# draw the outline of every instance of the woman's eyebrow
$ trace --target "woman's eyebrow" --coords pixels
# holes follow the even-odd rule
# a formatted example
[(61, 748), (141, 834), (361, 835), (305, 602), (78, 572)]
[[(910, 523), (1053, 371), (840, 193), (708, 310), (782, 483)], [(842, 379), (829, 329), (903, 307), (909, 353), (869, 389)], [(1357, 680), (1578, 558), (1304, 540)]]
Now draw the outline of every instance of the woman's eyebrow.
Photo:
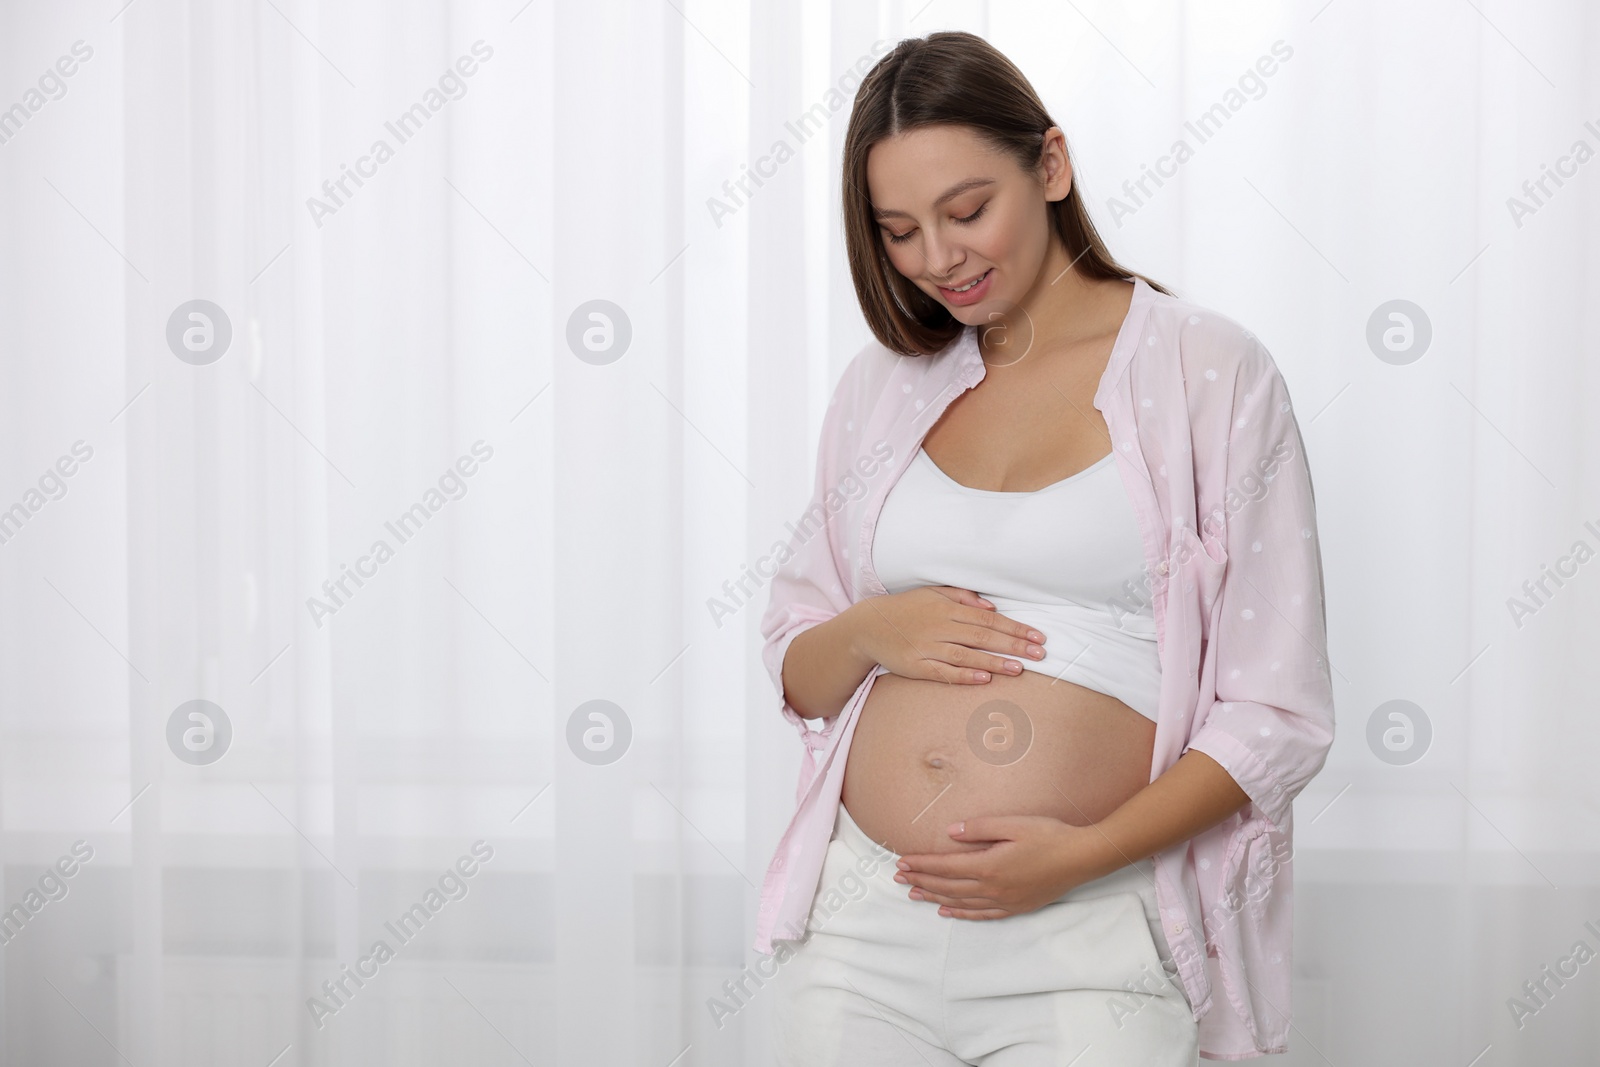
[[(971, 189), (993, 184), (995, 179), (976, 177), (964, 180), (958, 183), (939, 196), (933, 203), (933, 207), (937, 207), (949, 200)], [(892, 209), (878, 209), (874, 208), (874, 218), (883, 218), (896, 216), (903, 217), (910, 217), (908, 213)]]

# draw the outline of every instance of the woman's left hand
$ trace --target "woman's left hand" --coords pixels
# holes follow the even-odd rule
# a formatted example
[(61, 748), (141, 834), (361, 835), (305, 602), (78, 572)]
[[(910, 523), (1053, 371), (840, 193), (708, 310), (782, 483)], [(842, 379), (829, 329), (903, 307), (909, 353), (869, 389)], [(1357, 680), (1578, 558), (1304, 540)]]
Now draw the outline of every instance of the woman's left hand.
[(979, 844), (993, 842), (986, 847), (955, 852), (908, 854), (900, 858), (895, 881), (910, 885), (910, 897), (937, 903), (941, 914), (966, 919), (994, 919), (1036, 910), (1078, 885), (1104, 875), (1103, 858), (1110, 845), (1097, 828), (1075, 826), (1048, 816), (976, 816), (948, 828), (954, 840)]

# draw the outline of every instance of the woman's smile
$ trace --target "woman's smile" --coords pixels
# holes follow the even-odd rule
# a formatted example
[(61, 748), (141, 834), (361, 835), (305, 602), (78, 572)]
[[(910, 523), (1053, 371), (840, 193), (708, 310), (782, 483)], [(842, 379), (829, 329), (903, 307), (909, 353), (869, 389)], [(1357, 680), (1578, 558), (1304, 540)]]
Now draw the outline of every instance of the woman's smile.
[(968, 278), (955, 288), (936, 284), (943, 298), (949, 303), (961, 306), (971, 305), (982, 299), (989, 290), (993, 271), (992, 267), (974, 277)]

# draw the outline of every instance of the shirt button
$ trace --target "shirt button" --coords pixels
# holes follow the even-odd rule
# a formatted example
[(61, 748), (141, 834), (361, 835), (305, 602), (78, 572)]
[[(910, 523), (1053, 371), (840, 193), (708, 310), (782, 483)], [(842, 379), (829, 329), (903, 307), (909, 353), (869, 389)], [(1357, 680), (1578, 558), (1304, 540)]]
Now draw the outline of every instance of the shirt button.
[(1173, 932), (1179, 934), (1183, 933), (1186, 928), (1183, 922), (1179, 921), (1174, 923), (1172, 927)]
[(779, 856), (773, 860), (772, 869), (775, 871), (781, 871), (785, 869), (785, 857)]
[(1164, 560), (1158, 564), (1157, 570), (1159, 574), (1166, 575), (1169, 571), (1169, 564)]

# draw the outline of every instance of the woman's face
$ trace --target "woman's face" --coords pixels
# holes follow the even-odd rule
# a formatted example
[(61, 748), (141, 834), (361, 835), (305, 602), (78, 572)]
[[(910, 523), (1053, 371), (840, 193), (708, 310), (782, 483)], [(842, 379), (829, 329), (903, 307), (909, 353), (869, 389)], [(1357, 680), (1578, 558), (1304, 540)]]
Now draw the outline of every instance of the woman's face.
[(984, 324), (1026, 303), (1040, 282), (1053, 234), (1046, 202), (1065, 198), (1072, 178), (1061, 133), (1054, 127), (1046, 137), (1045, 159), (1038, 173), (1020, 169), (1013, 157), (992, 148), (967, 126), (940, 125), (920, 127), (874, 144), (867, 159), (868, 192), (888, 257), (895, 269), (949, 309), (956, 319), (968, 325)]

